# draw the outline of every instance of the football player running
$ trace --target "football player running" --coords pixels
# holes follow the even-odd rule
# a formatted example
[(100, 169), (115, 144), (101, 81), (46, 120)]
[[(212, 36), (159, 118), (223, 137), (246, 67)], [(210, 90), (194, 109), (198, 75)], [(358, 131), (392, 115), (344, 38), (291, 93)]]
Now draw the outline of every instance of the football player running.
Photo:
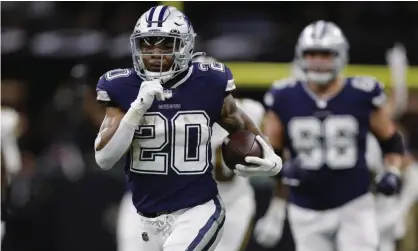
[[(212, 156), (212, 163), (214, 167), (213, 173), (218, 185), (219, 193), (225, 205), (226, 210), (228, 213), (224, 225), (224, 233), (215, 251), (234, 251), (243, 250), (248, 243), (249, 239), (256, 205), (255, 204), (254, 192), (247, 178), (237, 176), (228, 168), (224, 165), (221, 155), (221, 143), (228, 133), (216, 123), (213, 125), (211, 142), (213, 155)], [(132, 204), (132, 195), (131, 191), (127, 191), (121, 202), (118, 215), (117, 234), (118, 250), (136, 250), (142, 240), (139, 236), (141, 230), (138, 217), (135, 208)], [(260, 125), (264, 114), (264, 107), (259, 102), (249, 99), (236, 99), (237, 106), (253, 119), (252, 120), (256, 125)], [(205, 56), (200, 56), (192, 60), (193, 62), (216, 63), (215, 59)]]
[[(400, 173), (404, 151), (404, 145), (402, 137), (396, 128), (386, 110), (386, 96), (380, 83), (372, 77), (342, 77), (341, 72), (348, 60), (348, 43), (340, 28), (331, 22), (317, 21), (307, 26), (301, 33), (296, 48), (296, 63), (303, 75), (301, 79), (288, 79), (275, 84), (265, 96), (265, 102), (268, 109), (264, 123), (264, 131), (278, 155), (287, 147), (292, 159), (284, 165), (282, 176), (283, 182), (289, 186), (288, 202), (288, 215), (297, 251), (311, 251), (346, 250), (367, 251), (378, 250), (378, 235), (374, 199), (369, 190), (371, 178), (365, 158), (367, 132), (371, 131), (378, 140), (384, 156), (385, 172), (379, 178), (377, 187), (380, 192), (390, 196), (400, 190)], [(284, 215), (283, 202), (274, 198), (265, 218), (280, 223), (284, 218), (276, 215)], [(261, 237), (265, 228), (261, 228), (255, 233), (257, 241), (264, 241)], [(265, 243), (271, 245), (281, 237), (268, 239)]]
[(192, 63), (195, 34), (188, 18), (174, 7), (166, 6), (156, 6), (144, 13), (137, 22), (130, 39), (132, 51), (133, 69), (118, 69), (107, 72), (99, 79), (97, 87), (97, 101), (107, 104), (105, 117), (95, 142), (95, 160), (101, 168), (106, 170), (112, 168), (115, 163), (125, 155), (125, 169), (129, 187), (132, 192), (132, 200), (137, 212), (138, 222), (141, 228), (136, 237), (142, 240), (135, 250), (155, 251), (213, 250), (219, 242), (225, 220), (225, 210), (212, 175), (212, 153), (210, 144), (213, 124), (217, 121), (229, 134), (244, 129), (254, 132), (263, 148), (263, 158), (252, 158), (248, 166), (238, 166), (235, 172), (243, 176), (261, 175), (266, 176), (276, 175), (282, 168), (281, 160), (264, 139), (256, 125), (237, 105), (231, 93), (235, 88), (233, 77), (228, 67), (219, 63)]
[[(224, 139), (228, 134), (224, 129), (217, 124), (214, 124), (211, 142), (213, 155), (212, 154), (213, 173), (218, 185), (219, 193), (225, 205), (228, 217), (226, 217), (224, 225), (224, 232), (215, 251), (233, 251), (244, 250), (249, 241), (255, 215), (256, 203), (254, 196), (254, 191), (247, 178), (235, 175), (224, 163), (221, 154), (221, 145)], [(140, 245), (142, 239), (137, 237), (141, 234), (140, 222), (135, 209), (132, 203), (132, 193), (128, 190), (122, 200), (119, 209), (117, 224), (117, 236), (118, 250), (123, 251), (136, 250)], [(249, 99), (236, 99), (237, 105), (243, 111), (250, 116), (255, 124), (260, 125), (264, 114), (264, 107), (259, 102)]]

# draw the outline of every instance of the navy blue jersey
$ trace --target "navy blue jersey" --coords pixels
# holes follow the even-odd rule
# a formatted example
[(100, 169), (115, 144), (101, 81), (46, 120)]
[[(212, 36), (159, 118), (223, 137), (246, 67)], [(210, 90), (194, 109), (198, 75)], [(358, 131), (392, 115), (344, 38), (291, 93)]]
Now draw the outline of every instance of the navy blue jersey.
[[(143, 121), (136, 131), (126, 158), (125, 170), (128, 177), (128, 183), (133, 195), (133, 202), (138, 211), (145, 213), (155, 213), (163, 211), (172, 211), (190, 207), (204, 203), (216, 197), (218, 191), (212, 176), (211, 151), (210, 139), (213, 123), (219, 120), (225, 96), (235, 88), (231, 71), (221, 63), (198, 63), (191, 65), (188, 71), (175, 79), (164, 85), (165, 101), (155, 101), (144, 116)], [(102, 102), (110, 102), (126, 112), (137, 96), (142, 82), (133, 69), (118, 69), (107, 72), (100, 78), (97, 87), (97, 99)]]
[(309, 180), (314, 181), (315, 189), (306, 189), (290, 188), (290, 201), (302, 207), (320, 210), (337, 207), (368, 192), (371, 178), (365, 161), (366, 141), (366, 136), (369, 131), (369, 118), (372, 111), (384, 104), (386, 97), (382, 87), (375, 79), (368, 77), (345, 78), (344, 86), (340, 92), (326, 100), (318, 98), (307, 86), (305, 82), (288, 79), (275, 84), (265, 96), (265, 103), (268, 108), (277, 114), (284, 126), (285, 134), (285, 145), (289, 150), (292, 158), (299, 157), (302, 163), (302, 168), (308, 171)]

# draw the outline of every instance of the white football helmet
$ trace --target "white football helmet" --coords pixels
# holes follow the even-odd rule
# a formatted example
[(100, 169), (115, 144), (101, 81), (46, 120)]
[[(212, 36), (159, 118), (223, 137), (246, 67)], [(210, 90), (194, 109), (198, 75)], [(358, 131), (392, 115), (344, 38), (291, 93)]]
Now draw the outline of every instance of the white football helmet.
[[(333, 23), (320, 20), (310, 24), (301, 32), (296, 46), (295, 55), (295, 62), (296, 64), (304, 74), (306, 79), (317, 84), (326, 84), (335, 79), (348, 62), (348, 55), (349, 45), (341, 29)], [(304, 57), (305, 53), (310, 51), (315, 52), (321, 51), (334, 53), (335, 57), (331, 65), (314, 65), (313, 68), (317, 68), (326, 71), (316, 71), (312, 69), (312, 65), (307, 62)]]
[[(188, 69), (191, 60), (193, 56), (194, 47), (196, 34), (188, 18), (180, 11), (173, 7), (160, 5), (160, 6), (153, 7), (143, 14), (136, 23), (135, 27), (130, 39), (132, 52), (133, 63), (136, 73), (142, 78), (148, 80), (159, 78), (165, 82), (182, 72)], [(167, 43), (168, 40), (171, 46), (166, 50), (145, 49), (145, 47), (151, 43), (155, 45), (162, 43)], [(163, 58), (170, 55), (174, 61), (168, 71), (163, 69)], [(155, 62), (159, 62), (160, 66), (154, 66), (154, 69), (147, 69), (144, 57), (155, 59)]]

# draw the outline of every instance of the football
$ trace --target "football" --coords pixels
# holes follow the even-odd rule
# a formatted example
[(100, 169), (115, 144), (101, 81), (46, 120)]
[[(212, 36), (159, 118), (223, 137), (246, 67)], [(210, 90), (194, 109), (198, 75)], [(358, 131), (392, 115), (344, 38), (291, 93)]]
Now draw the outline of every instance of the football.
[(245, 157), (249, 156), (262, 157), (262, 148), (256, 139), (256, 135), (252, 132), (247, 130), (241, 130), (227, 136), (224, 140), (222, 146), (222, 154), (225, 165), (230, 169), (234, 171), (236, 163), (237, 164), (249, 165), (245, 161)]

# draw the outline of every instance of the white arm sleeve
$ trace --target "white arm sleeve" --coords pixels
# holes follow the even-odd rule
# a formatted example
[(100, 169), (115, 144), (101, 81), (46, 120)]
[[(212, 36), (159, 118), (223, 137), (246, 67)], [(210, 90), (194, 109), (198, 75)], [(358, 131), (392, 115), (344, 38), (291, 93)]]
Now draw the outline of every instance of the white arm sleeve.
[(97, 151), (96, 146), (100, 143), (101, 139), (101, 134), (106, 131), (106, 129), (99, 133), (95, 141), (95, 158), (97, 163), (102, 169), (107, 170), (111, 169), (116, 163), (125, 153), (128, 149), (132, 142), (135, 131), (139, 124), (139, 122), (142, 118), (142, 115), (132, 108), (130, 108), (121, 121), (118, 128), (112, 137), (102, 150)]

